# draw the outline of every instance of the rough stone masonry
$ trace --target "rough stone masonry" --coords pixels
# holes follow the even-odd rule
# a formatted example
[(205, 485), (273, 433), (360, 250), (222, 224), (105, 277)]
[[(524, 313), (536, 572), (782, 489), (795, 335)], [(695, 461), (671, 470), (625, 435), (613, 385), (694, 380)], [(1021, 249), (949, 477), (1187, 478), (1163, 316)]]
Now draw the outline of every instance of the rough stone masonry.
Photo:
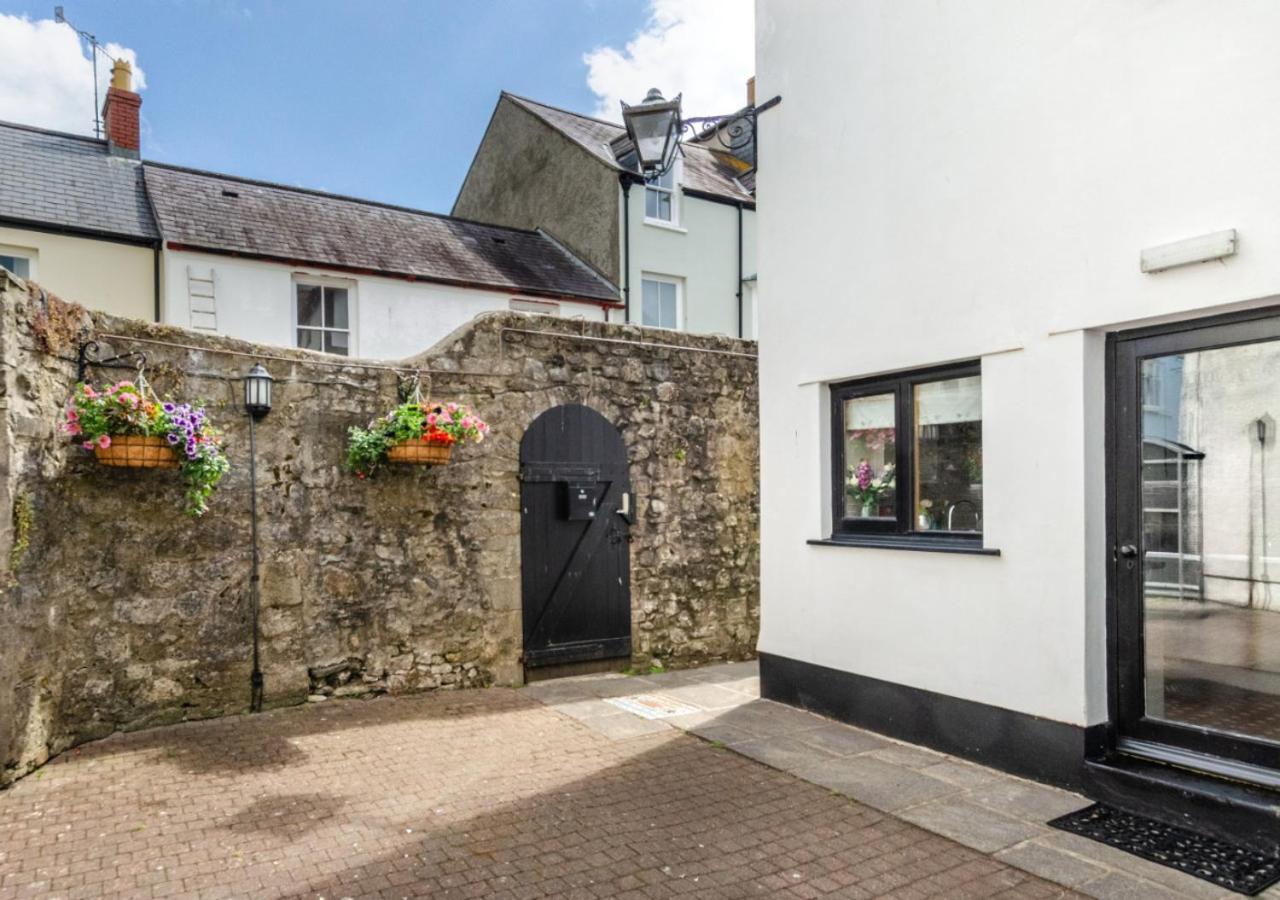
[[(384, 367), (88, 313), (0, 272), (0, 558), (5, 562), (0, 606), (0, 786), (71, 746), (123, 729), (244, 712), (249, 701), (250, 643), (247, 429), (240, 378), (253, 362), (263, 360), (276, 378), (274, 408), (257, 428), (262, 575), (262, 654), (268, 705), (293, 704), (312, 696), (345, 696), (522, 682), (519, 441), (537, 414), (562, 403), (584, 403), (617, 424), (628, 448), (638, 509), (632, 549), (633, 664), (681, 665), (753, 655), (758, 625), (758, 467), (756, 367), (752, 343), (512, 313), (483, 315), (415, 359)], [(205, 402), (225, 437), (232, 468), (201, 520), (183, 516), (177, 471), (103, 469), (59, 431), (62, 409), (76, 378), (76, 350), (87, 337), (98, 341), (100, 359), (138, 350), (146, 354), (146, 377), (160, 395)], [(494, 429), (491, 441), (457, 448), (449, 466), (396, 468), (363, 482), (342, 471), (346, 431), (395, 405), (405, 371), (420, 370), (424, 396), (472, 404)], [(127, 369), (90, 367), (88, 380), (99, 384), (136, 375)]]

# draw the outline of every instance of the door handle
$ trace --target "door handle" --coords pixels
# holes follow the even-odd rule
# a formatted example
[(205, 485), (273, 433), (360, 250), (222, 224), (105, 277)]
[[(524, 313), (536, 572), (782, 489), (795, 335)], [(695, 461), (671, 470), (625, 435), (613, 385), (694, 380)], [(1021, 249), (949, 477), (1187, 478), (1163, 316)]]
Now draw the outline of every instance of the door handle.
[(1132, 544), (1124, 544), (1119, 549), (1119, 553), (1121, 557), (1128, 558), (1135, 558), (1138, 554), (1138, 550), (1136, 546)]

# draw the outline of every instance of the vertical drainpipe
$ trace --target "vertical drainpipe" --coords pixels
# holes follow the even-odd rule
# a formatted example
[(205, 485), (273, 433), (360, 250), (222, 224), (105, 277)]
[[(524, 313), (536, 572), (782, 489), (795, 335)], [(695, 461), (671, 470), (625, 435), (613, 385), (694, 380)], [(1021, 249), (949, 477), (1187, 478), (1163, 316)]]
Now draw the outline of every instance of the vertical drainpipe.
[(623, 278), (624, 314), (624, 324), (630, 324), (630, 255), (629, 224), (630, 220), (629, 209), (629, 194), (632, 183), (632, 176), (624, 171), (620, 176), (620, 180), (624, 199), (624, 226), (623, 230), (624, 268)]
[(744, 326), (744, 294), (743, 247), (743, 204), (740, 200), (736, 205), (737, 209), (737, 295), (738, 337), (741, 339), (745, 337)]
[(154, 305), (153, 315), (155, 323), (160, 323), (162, 314), (161, 303), (161, 243), (157, 242), (154, 247), (153, 254), (153, 283)]

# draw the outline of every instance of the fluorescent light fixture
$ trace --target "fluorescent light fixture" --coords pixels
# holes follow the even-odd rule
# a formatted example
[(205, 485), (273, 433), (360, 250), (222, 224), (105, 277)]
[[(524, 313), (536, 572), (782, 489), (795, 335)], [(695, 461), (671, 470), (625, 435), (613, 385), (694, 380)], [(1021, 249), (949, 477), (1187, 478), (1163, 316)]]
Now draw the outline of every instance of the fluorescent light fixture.
[(1142, 273), (1153, 273), (1179, 266), (1221, 259), (1235, 254), (1237, 247), (1237, 234), (1235, 228), (1163, 245), (1142, 249), (1140, 260)]

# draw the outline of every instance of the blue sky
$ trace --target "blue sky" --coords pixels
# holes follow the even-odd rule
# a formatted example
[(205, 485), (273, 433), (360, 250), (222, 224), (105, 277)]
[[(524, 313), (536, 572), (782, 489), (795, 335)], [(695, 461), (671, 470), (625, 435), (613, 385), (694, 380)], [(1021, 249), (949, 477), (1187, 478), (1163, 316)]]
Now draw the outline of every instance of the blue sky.
[[(232, 0), (140, 0), (126, 3), (103, 0), (63, 0), (67, 16), (79, 27), (132, 50), (145, 74), (143, 155), (148, 158), (442, 211), (449, 209), (501, 89), (585, 112), (617, 104), (607, 94), (616, 84), (639, 100), (649, 79), (696, 81), (708, 75), (671, 71), (672, 60), (686, 56), (675, 44), (664, 52), (627, 46), (645, 31), (659, 42), (682, 13), (663, 8), (701, 0), (378, 0), (374, 2), (236, 2)], [(51, 18), (53, 2), (0, 2), (0, 13), (36, 20)], [(0, 118), (42, 124), (36, 103), (15, 97)], [(748, 47), (729, 77), (713, 76), (735, 98), (750, 70)], [(593, 77), (584, 55), (604, 48), (610, 65)], [(720, 0), (740, 7), (750, 15), (750, 0)], [(77, 93), (93, 94), (91, 79)], [(42, 75), (32, 70), (27, 85)]]

